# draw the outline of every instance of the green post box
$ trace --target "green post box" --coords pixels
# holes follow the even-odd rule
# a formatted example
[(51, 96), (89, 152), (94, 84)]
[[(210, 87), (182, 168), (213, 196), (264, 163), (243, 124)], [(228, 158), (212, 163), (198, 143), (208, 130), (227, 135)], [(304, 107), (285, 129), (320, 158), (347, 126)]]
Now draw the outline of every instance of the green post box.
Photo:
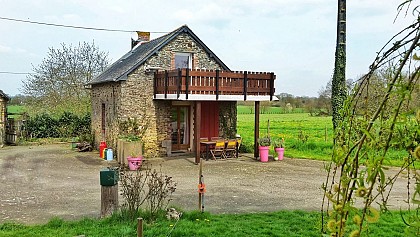
[(100, 185), (103, 186), (113, 186), (117, 184), (119, 179), (118, 171), (116, 169), (112, 168), (105, 168), (100, 171)]

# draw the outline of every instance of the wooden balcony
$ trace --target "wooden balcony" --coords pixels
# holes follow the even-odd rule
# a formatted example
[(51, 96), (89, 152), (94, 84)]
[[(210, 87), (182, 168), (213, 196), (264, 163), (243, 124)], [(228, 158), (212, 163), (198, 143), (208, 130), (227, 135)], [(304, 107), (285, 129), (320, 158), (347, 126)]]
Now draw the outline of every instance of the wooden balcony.
[(274, 73), (260, 72), (236, 72), (213, 70), (177, 69), (179, 70), (163, 71), (156, 72), (154, 78), (154, 98), (168, 100), (220, 100), (247, 101), (245, 100), (258, 101), (273, 100), (275, 90), (274, 85), (275, 76)]

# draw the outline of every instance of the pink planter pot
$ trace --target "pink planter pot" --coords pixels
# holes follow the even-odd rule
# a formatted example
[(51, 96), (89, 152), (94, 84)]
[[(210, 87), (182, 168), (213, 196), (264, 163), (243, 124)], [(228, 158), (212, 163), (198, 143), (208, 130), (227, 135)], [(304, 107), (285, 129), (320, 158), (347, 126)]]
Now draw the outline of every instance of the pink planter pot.
[(284, 148), (275, 148), (275, 150), (278, 155), (278, 160), (283, 160), (284, 156)]
[(129, 156), (130, 157), (127, 157), (129, 168), (131, 170), (138, 170), (141, 166), (143, 157), (141, 156), (137, 157), (133, 157)]
[(259, 146), (260, 160), (262, 162), (268, 162), (269, 147), (267, 146)]

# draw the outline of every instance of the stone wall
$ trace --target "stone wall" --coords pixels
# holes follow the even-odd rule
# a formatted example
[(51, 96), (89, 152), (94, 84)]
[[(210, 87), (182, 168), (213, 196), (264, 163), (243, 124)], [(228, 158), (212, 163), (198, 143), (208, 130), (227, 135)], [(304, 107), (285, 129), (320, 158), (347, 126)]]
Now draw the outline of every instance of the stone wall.
[[(116, 140), (118, 137), (118, 122), (120, 118), (119, 113), (121, 108), (120, 103), (121, 87), (119, 83), (107, 83), (103, 84), (93, 85), (91, 91), (92, 111), (91, 122), (91, 126), (92, 132), (95, 137), (95, 146), (99, 149), (99, 144), (104, 138), (107, 143), (108, 147), (116, 148)], [(102, 104), (105, 104), (105, 137), (103, 136), (101, 128), (102, 124)]]
[(235, 138), (235, 136), (237, 132), (237, 102), (226, 101), (224, 102), (219, 102), (219, 135), (220, 137), (231, 138)]

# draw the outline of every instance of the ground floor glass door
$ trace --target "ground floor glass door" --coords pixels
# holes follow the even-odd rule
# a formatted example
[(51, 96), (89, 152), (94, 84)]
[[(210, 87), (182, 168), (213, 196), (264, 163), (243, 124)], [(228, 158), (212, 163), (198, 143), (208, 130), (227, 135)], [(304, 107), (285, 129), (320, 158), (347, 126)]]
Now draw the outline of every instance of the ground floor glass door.
[(190, 137), (189, 130), (189, 107), (183, 106), (176, 106), (178, 107), (173, 107), (171, 110), (171, 116), (172, 144), (172, 150), (187, 150), (189, 147)]

